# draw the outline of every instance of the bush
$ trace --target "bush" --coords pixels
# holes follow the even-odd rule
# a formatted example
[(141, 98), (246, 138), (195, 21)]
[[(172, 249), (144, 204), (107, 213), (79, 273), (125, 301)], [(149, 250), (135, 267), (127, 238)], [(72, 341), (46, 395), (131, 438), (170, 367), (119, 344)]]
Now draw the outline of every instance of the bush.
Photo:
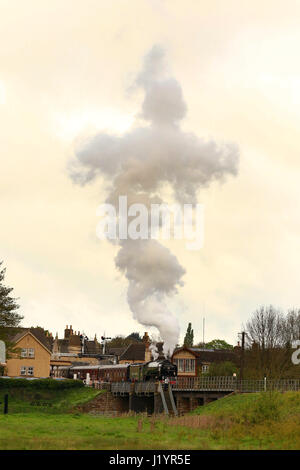
[(282, 397), (280, 393), (276, 392), (262, 392), (257, 399), (254, 405), (250, 405), (242, 414), (242, 421), (246, 423), (253, 424), (259, 424), (264, 422), (275, 421), (279, 421), (282, 402)]
[(238, 374), (239, 370), (237, 366), (233, 363), (230, 361), (223, 361), (225, 362), (214, 363), (210, 364), (208, 372), (204, 375), (213, 377), (214, 376), (230, 376), (232, 377), (234, 373)]
[(78, 380), (64, 379), (66, 380), (45, 379), (41, 379), (29, 380), (25, 379), (1, 378), (0, 376), (0, 389), (3, 388), (7, 389), (10, 388), (24, 388), (37, 389), (62, 390), (72, 388), (79, 388), (84, 386), (83, 382)]

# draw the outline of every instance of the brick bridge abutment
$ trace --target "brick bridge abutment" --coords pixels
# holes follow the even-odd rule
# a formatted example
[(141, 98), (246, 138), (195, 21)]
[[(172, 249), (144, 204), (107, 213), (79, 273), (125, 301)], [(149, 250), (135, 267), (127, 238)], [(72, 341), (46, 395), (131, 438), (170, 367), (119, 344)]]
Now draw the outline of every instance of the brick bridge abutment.
[[(160, 393), (155, 393), (148, 396), (143, 395), (129, 394), (122, 396), (116, 396), (109, 391), (105, 391), (89, 402), (76, 408), (76, 410), (93, 414), (100, 414), (117, 415), (130, 412), (137, 413), (158, 414), (164, 412)], [(174, 391), (173, 394), (178, 413), (181, 415), (189, 412), (200, 406), (205, 405), (213, 401), (228, 395), (231, 392), (212, 392)]]

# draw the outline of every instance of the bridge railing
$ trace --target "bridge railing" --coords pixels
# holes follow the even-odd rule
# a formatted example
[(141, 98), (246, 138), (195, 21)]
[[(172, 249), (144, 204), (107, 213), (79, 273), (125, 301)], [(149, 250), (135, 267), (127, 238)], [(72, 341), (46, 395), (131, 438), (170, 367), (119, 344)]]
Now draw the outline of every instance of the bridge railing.
[(91, 384), (90, 386), (94, 386), (95, 389), (106, 390), (110, 391), (111, 389), (111, 383), (109, 382), (94, 382), (94, 384), (93, 385)]
[(242, 392), (249, 393), (253, 392), (270, 391), (279, 391), (283, 392), (288, 391), (300, 391), (300, 379), (267, 379), (263, 380), (242, 380), (239, 387)]
[(134, 384), (134, 390), (136, 394), (145, 394), (152, 393), (156, 392), (157, 388), (157, 384), (154, 382), (153, 382), (147, 381), (149, 382), (138, 382)]
[(226, 377), (178, 377), (175, 384), (172, 385), (173, 390), (196, 390), (219, 391), (232, 391), (236, 390), (237, 382), (236, 378), (228, 376)]
[(132, 384), (129, 382), (112, 382), (111, 385), (111, 392), (114, 394), (120, 394), (120, 395), (124, 394), (128, 394), (130, 393)]
[(187, 390), (193, 391), (197, 390), (210, 391), (238, 391), (244, 393), (267, 391), (300, 391), (300, 379), (284, 379), (278, 380), (274, 379), (252, 380), (239, 380), (234, 377), (226, 376), (228, 377), (178, 377), (175, 384), (171, 385), (174, 391)]
[[(236, 391), (244, 393), (260, 392), (265, 391), (300, 391), (300, 379), (284, 379), (278, 380), (274, 379), (258, 380), (243, 380), (241, 381), (233, 377), (227, 376), (225, 377), (178, 377), (175, 383), (172, 383), (172, 389), (175, 391), (217, 391), (231, 392)], [(126, 382), (102, 382), (94, 383), (94, 387), (97, 389), (107, 390), (119, 395), (131, 393), (142, 394), (151, 394), (157, 392), (157, 383), (150, 382), (138, 382), (134, 383)]]

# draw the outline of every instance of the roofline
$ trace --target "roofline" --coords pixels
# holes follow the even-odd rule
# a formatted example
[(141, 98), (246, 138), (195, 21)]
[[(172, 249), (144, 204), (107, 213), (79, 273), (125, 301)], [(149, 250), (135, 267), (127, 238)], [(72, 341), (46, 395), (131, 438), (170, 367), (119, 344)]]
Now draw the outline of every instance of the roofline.
[[(171, 361), (173, 358), (174, 354), (175, 354), (181, 351), (187, 351), (189, 352), (197, 358), (200, 356), (194, 351), (188, 347), (187, 346), (183, 346), (174, 351), (171, 357)], [(221, 353), (230, 353), (235, 356), (236, 356), (236, 353), (233, 348), (233, 350), (222, 350), (224, 349), (216, 350), (212, 350), (206, 349), (208, 350), (203, 349), (205, 350), (201, 350), (201, 352)]]
[(50, 353), (51, 356), (52, 352), (37, 338), (30, 330), (26, 330), (28, 331), (25, 331), (23, 335), (16, 341), (15, 340), (15, 344), (19, 344), (17, 343), (22, 339), (28, 334), (29, 334), (43, 347), (46, 351)]
[(185, 345), (183, 346), (172, 353), (171, 359), (173, 359), (174, 354), (179, 352), (180, 351), (185, 350), (189, 352), (195, 356), (196, 358), (197, 356), (197, 354), (186, 346)]

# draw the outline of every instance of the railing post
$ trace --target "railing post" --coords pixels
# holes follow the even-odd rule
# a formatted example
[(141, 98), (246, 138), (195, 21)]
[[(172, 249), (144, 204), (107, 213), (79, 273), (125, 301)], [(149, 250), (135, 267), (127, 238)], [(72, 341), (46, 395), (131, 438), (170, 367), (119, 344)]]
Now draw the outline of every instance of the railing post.
[(8, 394), (5, 394), (4, 399), (4, 414), (7, 414), (8, 412)]

